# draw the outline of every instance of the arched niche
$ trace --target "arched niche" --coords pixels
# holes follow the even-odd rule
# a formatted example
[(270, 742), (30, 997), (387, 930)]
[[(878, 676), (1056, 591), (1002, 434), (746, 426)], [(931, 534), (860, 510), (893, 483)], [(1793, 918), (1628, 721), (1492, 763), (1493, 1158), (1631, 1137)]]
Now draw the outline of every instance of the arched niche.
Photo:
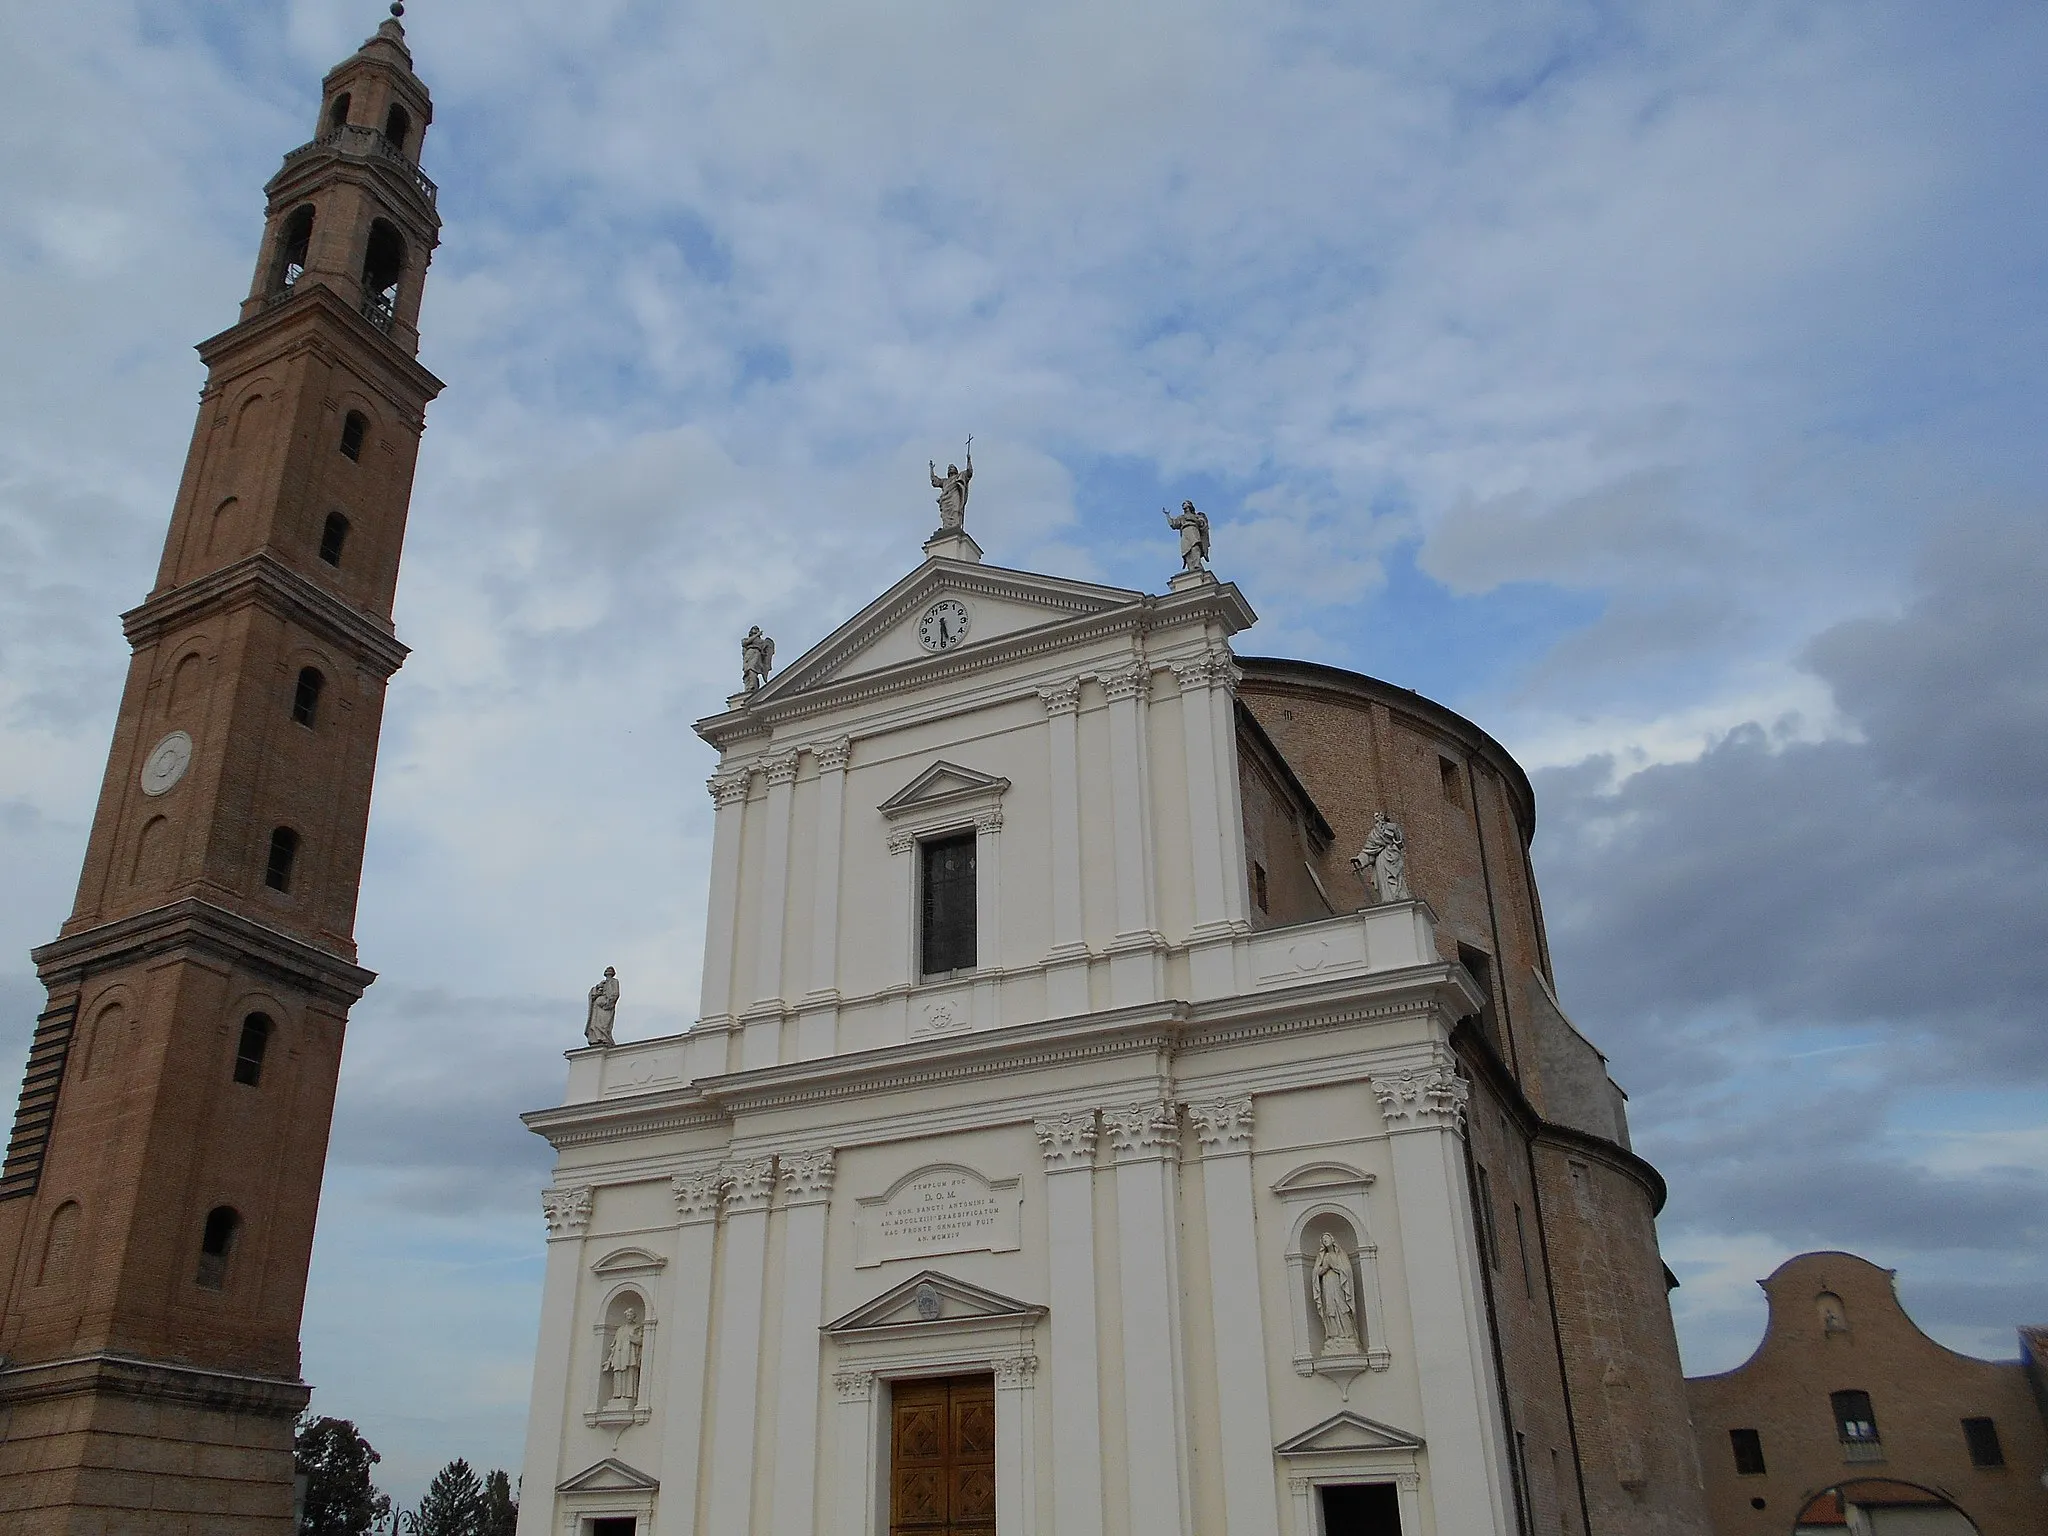
[[(1327, 1375), (1336, 1381), (1347, 1402), (1351, 1383), (1361, 1372), (1386, 1370), (1391, 1362), (1378, 1265), (1378, 1250), (1373, 1238), (1367, 1195), (1375, 1176), (1341, 1164), (1322, 1162), (1299, 1167), (1271, 1187), (1289, 1215), (1285, 1253), (1295, 1369), (1300, 1376)], [(1317, 1266), (1328, 1237), (1350, 1286), (1356, 1333), (1355, 1348), (1344, 1348), (1341, 1338), (1333, 1343), (1319, 1303)]]
[(593, 1325), (595, 1347), (589, 1401), (584, 1416), (587, 1427), (619, 1427), (646, 1422), (651, 1416), (651, 1387), (654, 1379), (653, 1350), (657, 1324), (644, 1286), (637, 1282), (613, 1285), (605, 1294)]

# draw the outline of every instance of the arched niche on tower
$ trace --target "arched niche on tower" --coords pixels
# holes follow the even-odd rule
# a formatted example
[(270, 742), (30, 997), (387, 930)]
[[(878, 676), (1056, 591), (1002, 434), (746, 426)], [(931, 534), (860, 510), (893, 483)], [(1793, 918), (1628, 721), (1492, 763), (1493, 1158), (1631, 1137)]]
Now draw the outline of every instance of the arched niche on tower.
[(78, 1051), (84, 1078), (89, 1081), (116, 1072), (131, 1048), (138, 1017), (136, 1000), (130, 987), (117, 983), (96, 994), (80, 1012), (86, 1021), (83, 1037), (74, 1049)]
[[(1340, 1163), (1325, 1161), (1299, 1166), (1271, 1187), (1288, 1214), (1283, 1260), (1288, 1274), (1289, 1315), (1293, 1334), (1295, 1371), (1301, 1376), (1326, 1375), (1334, 1379), (1347, 1402), (1352, 1380), (1363, 1371), (1385, 1371), (1391, 1364), (1378, 1264), (1378, 1246), (1373, 1239), (1367, 1195), (1375, 1176)], [(1325, 1321), (1331, 1304), (1320, 1296), (1325, 1289), (1343, 1290), (1327, 1272), (1333, 1268), (1347, 1281), (1354, 1334), (1348, 1341)]]
[[(654, 1379), (653, 1350), (657, 1324), (650, 1302), (651, 1282), (661, 1262), (642, 1250), (625, 1250), (628, 1255), (652, 1262), (634, 1265), (635, 1279), (611, 1283), (604, 1291), (593, 1325), (595, 1352), (589, 1376), (590, 1387), (584, 1419), (587, 1426), (620, 1428), (649, 1420), (651, 1413), (651, 1387)], [(600, 1269), (618, 1258), (614, 1255), (593, 1267)]]

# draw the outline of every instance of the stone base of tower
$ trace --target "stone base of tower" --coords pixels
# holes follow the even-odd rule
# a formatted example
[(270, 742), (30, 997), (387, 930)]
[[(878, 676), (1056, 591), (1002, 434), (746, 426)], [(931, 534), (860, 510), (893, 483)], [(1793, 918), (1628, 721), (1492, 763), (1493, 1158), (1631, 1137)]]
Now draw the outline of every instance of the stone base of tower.
[(0, 1370), (0, 1528), (19, 1536), (286, 1536), (293, 1530), (293, 1426), (311, 1395), (305, 1383), (97, 1355)]

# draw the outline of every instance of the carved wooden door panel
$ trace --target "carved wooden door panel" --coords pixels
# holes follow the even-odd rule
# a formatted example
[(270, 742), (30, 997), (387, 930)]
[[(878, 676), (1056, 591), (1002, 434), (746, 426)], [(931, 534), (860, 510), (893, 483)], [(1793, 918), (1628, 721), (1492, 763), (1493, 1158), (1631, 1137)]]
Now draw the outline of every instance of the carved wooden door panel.
[(995, 1407), (992, 1375), (900, 1382), (892, 1388), (890, 1536), (993, 1536), (995, 1525)]

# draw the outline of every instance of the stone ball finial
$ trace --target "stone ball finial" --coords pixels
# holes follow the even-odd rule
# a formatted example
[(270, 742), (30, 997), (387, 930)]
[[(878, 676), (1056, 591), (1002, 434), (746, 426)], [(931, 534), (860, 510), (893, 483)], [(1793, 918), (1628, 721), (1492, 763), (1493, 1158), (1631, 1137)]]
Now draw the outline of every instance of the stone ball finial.
[(402, 19), (406, 10), (402, 0), (392, 0), (390, 7), (390, 14), (395, 19)]

